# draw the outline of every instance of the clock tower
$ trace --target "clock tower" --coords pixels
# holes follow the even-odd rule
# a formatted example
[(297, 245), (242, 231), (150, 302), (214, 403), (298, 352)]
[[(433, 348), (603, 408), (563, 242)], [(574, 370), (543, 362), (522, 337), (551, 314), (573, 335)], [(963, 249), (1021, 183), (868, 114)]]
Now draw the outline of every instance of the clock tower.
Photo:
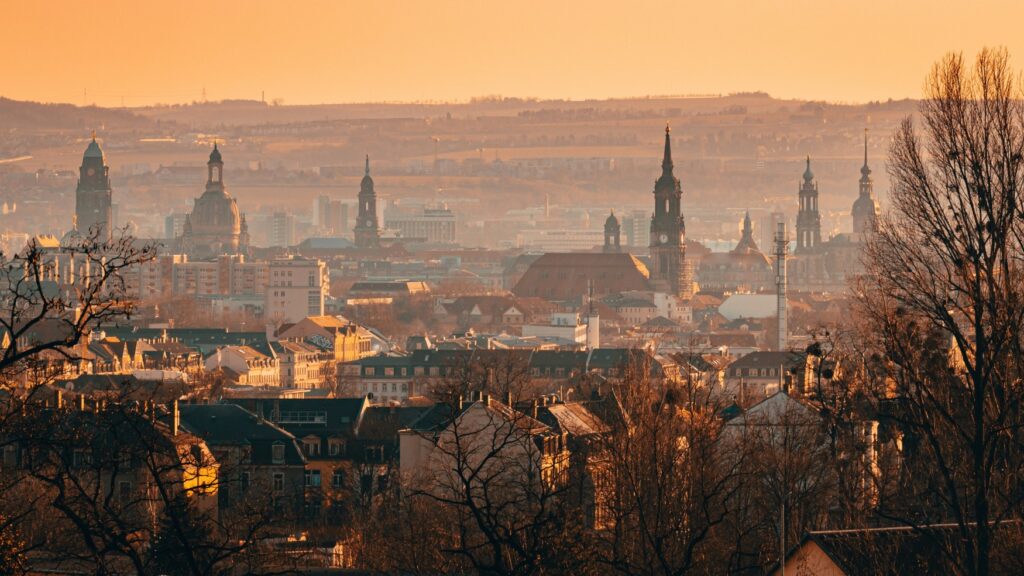
[(374, 183), (370, 175), (369, 160), (367, 155), (365, 162), (365, 173), (360, 185), (360, 190), (358, 196), (358, 216), (354, 230), (354, 238), (356, 246), (360, 248), (371, 248), (378, 247), (380, 238), (376, 205), (376, 196), (374, 188)]
[(94, 134), (84, 154), (76, 191), (75, 224), (84, 236), (90, 234), (94, 228), (99, 229), (98, 241), (105, 241), (111, 239), (112, 215), (112, 192), (109, 175), (109, 167), (105, 165), (104, 154), (97, 142)]
[(685, 264), (685, 226), (681, 208), (681, 182), (674, 176), (671, 153), (670, 129), (666, 124), (662, 174), (655, 184), (653, 193), (655, 204), (650, 230), (651, 284), (656, 289), (683, 298), (691, 297), (692, 287)]

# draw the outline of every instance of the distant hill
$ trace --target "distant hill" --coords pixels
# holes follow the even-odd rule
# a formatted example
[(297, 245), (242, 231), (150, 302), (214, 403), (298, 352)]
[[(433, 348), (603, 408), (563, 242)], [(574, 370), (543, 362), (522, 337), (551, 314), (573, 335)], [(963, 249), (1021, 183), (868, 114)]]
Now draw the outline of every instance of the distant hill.
[(81, 107), (70, 104), (47, 104), (35, 102), (21, 101), (0, 97), (0, 129), (5, 130), (15, 129), (36, 131), (43, 130), (131, 130), (152, 128), (157, 123), (152, 119), (126, 110), (105, 108), (94, 106)]

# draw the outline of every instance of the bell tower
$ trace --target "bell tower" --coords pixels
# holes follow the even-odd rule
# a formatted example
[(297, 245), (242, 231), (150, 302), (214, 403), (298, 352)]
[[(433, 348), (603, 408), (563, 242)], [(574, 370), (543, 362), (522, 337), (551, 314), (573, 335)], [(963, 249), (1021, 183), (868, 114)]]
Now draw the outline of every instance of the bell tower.
[(691, 297), (692, 286), (685, 264), (685, 226), (681, 208), (681, 197), (682, 193), (680, 181), (674, 176), (671, 152), (670, 127), (666, 124), (662, 170), (662, 174), (656, 182), (653, 193), (655, 205), (650, 228), (650, 253), (652, 264), (651, 281), (654, 289), (685, 298)]
[(112, 192), (109, 175), (109, 168), (105, 163), (104, 153), (97, 142), (93, 131), (91, 140), (84, 154), (76, 190), (75, 225), (84, 235), (89, 235), (94, 228), (99, 229), (98, 241), (110, 240), (112, 233)]
[(362, 248), (369, 248), (378, 247), (380, 236), (376, 205), (376, 197), (373, 180), (370, 175), (369, 158), (367, 154), (365, 161), (365, 173), (360, 185), (360, 190), (358, 196), (358, 216), (354, 230), (354, 238), (356, 246)]
[(799, 254), (816, 251), (821, 243), (821, 231), (820, 215), (818, 207), (818, 186), (810, 166), (810, 159), (808, 155), (802, 184), (799, 190), (799, 207), (796, 225), (797, 239), (795, 252)]
[(603, 253), (619, 253), (621, 250), (621, 226), (613, 210), (605, 221), (604, 228), (604, 238)]

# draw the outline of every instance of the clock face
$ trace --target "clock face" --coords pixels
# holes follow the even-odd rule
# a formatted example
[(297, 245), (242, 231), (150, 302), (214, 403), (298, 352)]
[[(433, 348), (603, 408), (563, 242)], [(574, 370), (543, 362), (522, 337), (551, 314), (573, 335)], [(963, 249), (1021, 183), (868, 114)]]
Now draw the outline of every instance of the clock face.
[(661, 243), (666, 243), (668, 240), (668, 235), (664, 233), (662, 233), (659, 238)]
[(367, 218), (364, 225), (367, 227), (371, 227), (372, 225), (372, 221), (368, 219)]
[(87, 171), (87, 175), (89, 176), (93, 176), (95, 173), (95, 169), (93, 168), (88, 168)]

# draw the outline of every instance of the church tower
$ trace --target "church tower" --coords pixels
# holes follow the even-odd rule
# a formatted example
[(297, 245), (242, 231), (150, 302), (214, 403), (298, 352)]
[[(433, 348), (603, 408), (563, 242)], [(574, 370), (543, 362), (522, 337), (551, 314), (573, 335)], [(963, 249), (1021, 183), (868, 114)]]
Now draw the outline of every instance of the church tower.
[(799, 190), (799, 208), (796, 225), (797, 239), (795, 252), (799, 254), (816, 251), (821, 243), (820, 234), (821, 225), (818, 204), (818, 187), (810, 166), (810, 159), (808, 155), (802, 184)]
[(621, 250), (621, 229), (620, 224), (613, 210), (605, 222), (604, 229), (604, 238), (603, 253), (619, 253)]
[(380, 236), (376, 206), (376, 196), (374, 188), (374, 183), (370, 175), (369, 158), (366, 155), (365, 166), (365, 173), (361, 183), (358, 198), (359, 205), (357, 222), (353, 232), (356, 246), (362, 248), (369, 248), (378, 247)]
[(105, 165), (104, 155), (93, 134), (92, 140), (85, 151), (76, 190), (76, 202), (75, 217), (76, 227), (86, 236), (95, 227), (100, 229), (99, 240), (110, 240), (112, 231), (112, 192), (109, 175), (109, 167)]
[(671, 153), (670, 129), (666, 124), (662, 174), (655, 184), (654, 191), (655, 206), (651, 221), (650, 234), (650, 252), (652, 267), (650, 279), (654, 288), (683, 298), (690, 298), (692, 289), (690, 280), (685, 265), (685, 230), (684, 219), (681, 212), (681, 182), (674, 176)]
[(865, 128), (864, 147), (864, 164), (860, 170), (861, 174), (859, 182), (859, 195), (852, 208), (853, 230), (854, 234), (869, 234), (877, 231), (879, 210), (878, 206), (873, 196), (873, 182), (871, 178), (871, 170), (868, 165), (867, 156), (867, 131)]
[(760, 252), (753, 237), (752, 222), (748, 211), (745, 215), (743, 222), (743, 226), (741, 238), (737, 245), (732, 251), (732, 253), (739, 254), (748, 254)]

